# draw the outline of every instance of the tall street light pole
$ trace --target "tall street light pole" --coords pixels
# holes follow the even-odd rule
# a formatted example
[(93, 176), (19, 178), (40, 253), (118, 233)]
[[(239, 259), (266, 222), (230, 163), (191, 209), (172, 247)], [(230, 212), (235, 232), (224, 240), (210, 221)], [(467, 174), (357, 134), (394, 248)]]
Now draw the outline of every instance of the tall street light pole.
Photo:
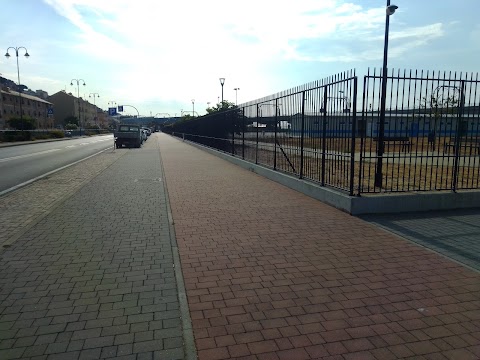
[(18, 88), (20, 104), (20, 117), (21, 121), (22, 131), (24, 130), (23, 115), (22, 104), (22, 100), (21, 96), (22, 90), (20, 81), (19, 64), (19, 59), (18, 61), (19, 54), (19, 50), (24, 48), (25, 52), (24, 56), (27, 58), (30, 56), (26, 48), (22, 46), (18, 47), (8, 47), (6, 51), (5, 57), (10, 58), (9, 49), (15, 49), (17, 68), (18, 84)]
[(236, 106), (238, 103), (238, 90), (240, 90), (240, 88), (234, 88), (234, 89), (236, 93)]
[(82, 134), (81, 120), (80, 113), (80, 103), (79, 90), (79, 86), (81, 82), (83, 82), (83, 86), (86, 86), (86, 84), (84, 80), (82, 79), (72, 79), (70, 84), (71, 86), (75, 85), (72, 83), (75, 81), (77, 85), (77, 92), (78, 110), (78, 118), (80, 130), (80, 137)]
[(384, 45), (383, 68), (381, 94), (380, 113), (378, 137), (377, 164), (374, 183), (375, 186), (381, 188), (383, 180), (382, 170), (383, 164), (385, 123), (386, 101), (387, 73), (388, 49), (389, 27), (389, 19), (391, 15), (393, 15), (398, 6), (390, 4), (390, 0), (387, 0), (385, 29)]
[(195, 108), (194, 107), (195, 99), (190, 100), (192, 101), (193, 110), (192, 113), (193, 118), (195, 115), (195, 109), (194, 111)]
[(98, 125), (97, 120), (97, 112), (98, 114), (97, 110), (95, 100), (96, 97), (100, 97), (98, 93), (90, 93), (89, 96), (89, 98), (93, 96), (94, 107), (95, 111), (95, 121), (96, 125)]
[(223, 106), (224, 97), (223, 94), (223, 87), (225, 82), (225, 78), (220, 78), (219, 81), (220, 79), (221, 88), (222, 88), (221, 92), (222, 108)]

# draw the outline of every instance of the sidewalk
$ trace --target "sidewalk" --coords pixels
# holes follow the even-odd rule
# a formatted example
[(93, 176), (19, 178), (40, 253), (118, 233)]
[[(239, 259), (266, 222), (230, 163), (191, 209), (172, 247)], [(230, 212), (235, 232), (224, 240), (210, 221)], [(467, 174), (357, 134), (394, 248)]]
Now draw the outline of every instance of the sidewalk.
[(194, 331), (199, 358), (205, 360), (234, 358), (249, 359), (480, 359), (480, 274), (365, 222), (233, 165), (162, 134), (160, 144)]
[[(54, 206), (0, 251), (0, 359), (185, 359), (193, 353), (189, 344), (192, 326), (198, 359), (383, 359), (480, 359), (480, 274), (444, 257), (294, 191), (242, 169), (165, 134), (153, 134), (141, 149), (117, 149), (114, 154), (101, 154), (107, 165), (88, 182), (56, 202)], [(190, 313), (183, 312), (183, 293), (186, 289)]]
[[(173, 249), (158, 148), (154, 140), (149, 140), (142, 149), (129, 149), (115, 150), (111, 165), (73, 194), (62, 201), (0, 253), (0, 359), (98, 359), (102, 358), (135, 359), (154, 358), (167, 359), (184, 359), (183, 334), (174, 265)], [(107, 158), (113, 156), (105, 153), (98, 156)]]

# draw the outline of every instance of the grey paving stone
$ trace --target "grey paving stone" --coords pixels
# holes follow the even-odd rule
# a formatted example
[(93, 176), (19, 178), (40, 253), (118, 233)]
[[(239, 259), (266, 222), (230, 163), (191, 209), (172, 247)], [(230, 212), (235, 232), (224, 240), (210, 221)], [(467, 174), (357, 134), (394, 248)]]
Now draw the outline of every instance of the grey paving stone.
[[(46, 343), (42, 345), (37, 345), (31, 346), (26, 348), (24, 354), (23, 352), (23, 357), (28, 357), (39, 356), (44, 354), (47, 347)], [(2, 358), (1, 355), (0, 353), (0, 358)]]
[(72, 340), (74, 341), (70, 341), (67, 350), (69, 352), (78, 351), (83, 349), (83, 345), (85, 340)]
[(114, 342), (114, 336), (103, 336), (105, 337), (90, 338), (85, 340), (84, 345), (84, 349), (95, 348), (101, 347), (112, 346)]
[(42, 335), (36, 337), (35, 345), (40, 345), (47, 344), (55, 342), (57, 335), (55, 332), (54, 334), (50, 334)]
[(117, 345), (130, 344), (134, 342), (134, 334), (132, 333), (127, 333), (129, 334), (124, 334), (116, 335), (114, 340), (114, 344)]
[(166, 359), (173, 360), (181, 360), (185, 358), (183, 349), (181, 348), (176, 348), (174, 349), (167, 349), (160, 351), (155, 351), (154, 354), (154, 360), (162, 360)]
[[(146, 180), (161, 178), (159, 154), (154, 141), (149, 150), (147, 141), (145, 148), (128, 152), (73, 194), (32, 227), (9, 248), (0, 252), (0, 272), (4, 276), (0, 280), (0, 339), (7, 350), (16, 344), (25, 348), (26, 357), (41, 356), (56, 359), (108, 358), (136, 358), (132, 351), (136, 344), (136, 353), (153, 357), (155, 350), (163, 350), (163, 337), (158, 338), (156, 331), (164, 329), (164, 319), (175, 319), (178, 315), (168, 315), (169, 311), (178, 309), (176, 289), (164, 191), (162, 182)], [(175, 339), (175, 334), (170, 331), (163, 334), (167, 339)], [(166, 326), (175, 326), (174, 322), (168, 322)]]
[(108, 346), (110, 347), (106, 347), (102, 348), (102, 350), (100, 358), (111, 358), (116, 357), (117, 353), (117, 346)]
[(126, 325), (120, 325), (107, 327), (103, 327), (101, 332), (101, 336), (105, 336), (122, 334), (129, 333), (130, 329), (130, 325), (124, 324)]
[(138, 353), (154, 351), (159, 350), (163, 350), (163, 340), (153, 340), (149, 341), (139, 342), (134, 342), (133, 347), (133, 353)]
[(8, 349), (0, 350), (0, 359), (5, 360), (12, 359), (16, 359), (22, 357), (22, 355), (25, 351), (25, 348), (14, 348), (12, 349)]
[(12, 348), (17, 340), (18, 339), (13, 338), (11, 339), (0, 340), (0, 350), (2, 350)]
[(93, 329), (89, 329), (74, 331), (71, 340), (75, 340), (93, 338), (99, 337), (101, 333), (102, 328), (91, 328)]
[(66, 324), (64, 323), (60, 323), (62, 324), (59, 324), (43, 326), (38, 327), (38, 329), (36, 333), (36, 335), (49, 334), (61, 332), (65, 330), (66, 326)]
[(78, 351), (70, 351), (72, 352), (67, 352), (56, 354), (49, 354), (47, 360), (75, 360), (79, 359), (80, 355), (80, 352)]
[(133, 353), (133, 344), (131, 343), (127, 344), (118, 345), (117, 350), (117, 356), (120, 356), (129, 355)]
[(48, 344), (45, 354), (52, 354), (63, 353), (67, 350), (69, 343), (67, 342), (55, 342), (57, 343), (52, 343)]
[(96, 349), (92, 349), (82, 350), (80, 353), (79, 360), (92, 360), (99, 359), (101, 354), (101, 348), (94, 348)]
[(28, 336), (30, 337), (25, 337), (16, 339), (14, 347), (26, 347), (33, 346), (35, 343), (37, 339), (37, 337), (35, 336)]

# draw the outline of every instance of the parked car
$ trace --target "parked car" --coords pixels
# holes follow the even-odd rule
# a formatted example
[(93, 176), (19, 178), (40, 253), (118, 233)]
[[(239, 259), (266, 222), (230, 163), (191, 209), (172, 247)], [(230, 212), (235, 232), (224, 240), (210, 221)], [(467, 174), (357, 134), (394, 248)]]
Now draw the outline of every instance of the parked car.
[(65, 137), (72, 137), (72, 132), (68, 130), (67, 129), (64, 133)]
[(119, 125), (117, 131), (114, 133), (116, 148), (120, 148), (124, 145), (133, 146), (140, 148), (143, 141), (143, 132), (140, 126), (134, 125), (122, 124), (124, 125)]

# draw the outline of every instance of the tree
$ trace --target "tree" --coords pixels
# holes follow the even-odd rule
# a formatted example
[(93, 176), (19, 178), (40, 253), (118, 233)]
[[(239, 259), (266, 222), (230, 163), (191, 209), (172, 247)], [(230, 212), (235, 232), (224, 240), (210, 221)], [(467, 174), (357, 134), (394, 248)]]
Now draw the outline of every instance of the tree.
[(440, 132), (442, 123), (441, 120), (442, 117), (447, 114), (453, 114), (459, 110), (460, 103), (458, 99), (454, 97), (456, 96), (438, 97), (438, 91), (435, 97), (434, 93), (430, 95), (430, 98), (424, 97), (422, 98), (421, 107), (425, 109), (425, 111), (430, 110), (428, 115), (431, 119), (431, 123), (428, 136), (428, 142), (431, 146), (434, 151), (435, 149), (436, 135)]
[(23, 117), (23, 119), (15, 117), (7, 121), (7, 122), (11, 128), (18, 130), (32, 130), (36, 129), (36, 120), (30, 117)]
[(74, 130), (78, 129), (78, 125), (77, 124), (69, 123), (68, 123), (63, 127), (67, 130)]
[(67, 124), (74, 124), (78, 127), (79, 124), (78, 119), (77, 117), (73, 116), (67, 116), (63, 121), (64, 126), (66, 127)]
[(206, 110), (208, 114), (217, 113), (215, 112), (225, 111), (229, 110), (234, 109), (237, 107), (235, 104), (225, 100), (224, 101), (217, 104), (216, 106), (207, 108)]

